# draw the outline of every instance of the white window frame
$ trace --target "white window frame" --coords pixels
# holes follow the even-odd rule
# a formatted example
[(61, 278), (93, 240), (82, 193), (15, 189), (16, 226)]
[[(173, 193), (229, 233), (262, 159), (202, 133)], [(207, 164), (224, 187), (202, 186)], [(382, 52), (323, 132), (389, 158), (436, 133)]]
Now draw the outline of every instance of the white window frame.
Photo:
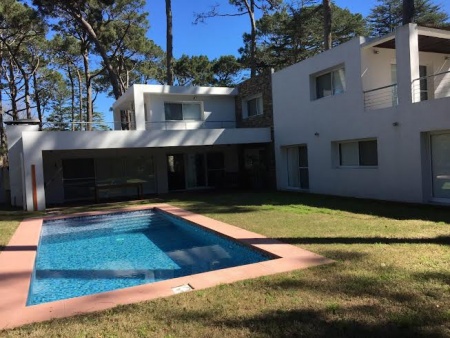
[[(327, 97), (338, 95), (345, 93), (347, 89), (346, 72), (345, 66), (342, 64), (337, 66), (318, 73), (312, 75), (313, 81), (312, 80), (311, 90), (313, 94), (312, 96), (313, 100), (318, 100)], [(318, 85), (317, 78), (330, 74), (331, 86), (331, 94), (327, 95), (319, 96), (317, 85)], [(333, 80), (336, 72), (340, 71), (342, 69), (344, 78), (343, 85), (343, 90), (336, 92), (335, 84)]]
[[(204, 119), (204, 106), (202, 101), (164, 101), (164, 115), (165, 121), (203, 121)], [(169, 120), (166, 118), (165, 105), (168, 104), (178, 104), (182, 105), (182, 117), (184, 117), (180, 120)], [(185, 118), (183, 110), (183, 105), (185, 105), (186, 104), (195, 104), (200, 106), (200, 119), (185, 119)]]
[[(371, 138), (369, 139), (361, 139), (342, 141), (335, 142), (336, 148), (336, 162), (338, 168), (354, 168), (363, 169), (365, 168), (370, 169), (374, 169), (378, 168), (379, 164), (378, 147), (378, 142), (377, 138)], [(360, 142), (372, 142), (375, 141), (377, 146), (377, 155), (376, 153), (377, 165), (361, 165), (361, 159), (359, 151), (360, 151)], [(342, 160), (341, 145), (344, 144), (356, 144), (356, 149), (357, 153), (353, 155), (358, 158), (358, 165), (346, 165), (342, 164)]]
[[(263, 97), (261, 93), (256, 95), (250, 96), (242, 100), (242, 106), (243, 118), (245, 119), (263, 115), (264, 113), (263, 101)], [(255, 115), (249, 115), (248, 106), (248, 102), (253, 100), (257, 100), (257, 114)]]

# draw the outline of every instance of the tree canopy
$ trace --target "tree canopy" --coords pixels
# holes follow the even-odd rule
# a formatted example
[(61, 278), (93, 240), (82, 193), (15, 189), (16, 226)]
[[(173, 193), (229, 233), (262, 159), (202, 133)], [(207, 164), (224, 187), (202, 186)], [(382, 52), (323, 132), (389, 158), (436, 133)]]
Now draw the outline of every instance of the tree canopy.
[[(260, 72), (265, 68), (271, 68), (280, 69), (310, 57), (324, 50), (323, 17), (323, 7), (319, 5), (308, 5), (300, 7), (286, 7), (272, 14), (267, 14), (257, 21), (257, 41), (256, 64)], [(346, 42), (352, 38), (367, 33), (364, 18), (359, 14), (353, 14), (348, 10), (332, 4), (331, 8), (333, 20), (331, 27), (331, 41), (333, 46)], [(249, 35), (244, 35), (245, 46), (240, 50), (243, 64), (247, 64), (249, 57)]]
[[(389, 33), (402, 24), (403, 14), (403, 0), (378, 0), (377, 6), (373, 7), (370, 14), (367, 18), (368, 25), (370, 29), (371, 36), (381, 36)], [(429, 0), (414, 0), (414, 19), (413, 21), (420, 25), (427, 26), (440, 27), (446, 25), (449, 18), (446, 12), (442, 10), (442, 6)]]

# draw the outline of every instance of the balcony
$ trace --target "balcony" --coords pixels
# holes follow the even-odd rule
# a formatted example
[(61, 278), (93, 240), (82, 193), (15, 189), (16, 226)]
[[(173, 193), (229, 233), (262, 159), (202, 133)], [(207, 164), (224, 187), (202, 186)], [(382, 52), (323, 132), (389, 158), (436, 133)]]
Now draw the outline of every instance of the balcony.
[(450, 97), (450, 71), (442, 72), (428, 76), (424, 76), (413, 80), (412, 85), (412, 100), (414, 103), (433, 99), (437, 99), (441, 98)]
[[(430, 100), (450, 97), (450, 71), (446, 71), (431, 75), (420, 77), (412, 81), (412, 102), (415, 103)], [(393, 107), (398, 105), (398, 99), (397, 84), (393, 84), (365, 91), (364, 92), (364, 106), (365, 110), (373, 110)]]
[(236, 121), (232, 120), (226, 121), (196, 121), (192, 120), (180, 121), (156, 121), (146, 122), (146, 130), (183, 130), (206, 129), (232, 129), (236, 128)]
[(365, 91), (364, 92), (364, 104), (365, 110), (373, 110), (387, 108), (397, 106), (398, 104), (397, 84), (393, 84), (385, 86)]

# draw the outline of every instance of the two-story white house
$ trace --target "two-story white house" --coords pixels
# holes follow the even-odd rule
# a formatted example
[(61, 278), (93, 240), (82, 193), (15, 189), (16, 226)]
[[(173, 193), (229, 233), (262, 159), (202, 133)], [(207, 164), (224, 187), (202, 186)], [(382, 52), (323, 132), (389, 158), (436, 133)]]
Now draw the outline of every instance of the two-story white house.
[[(270, 75), (267, 82), (263, 77), (239, 86), (241, 93), (235, 88), (183, 87), (148, 85), (134, 85), (114, 103), (114, 131), (37, 131), (37, 127), (28, 121), (11, 123), (7, 128), (9, 152), (11, 203), (29, 210), (42, 210), (48, 205), (80, 200), (95, 201), (117, 196), (135, 196), (172, 191), (236, 185), (237, 177), (243, 173), (252, 186), (258, 186), (258, 180), (270, 180), (271, 172), (276, 173), (277, 189), (420, 203), (450, 202), (450, 32), (409, 24), (384, 37), (376, 39), (357, 38), (330, 50)], [(270, 159), (275, 152), (275, 162)]]
[(277, 182), (278, 190), (301, 190), (318, 193), (420, 203), (439, 202), (450, 202), (450, 31), (419, 27), (413, 23), (398, 28), (395, 33), (376, 39), (358, 38), (273, 74), (274, 139), (275, 143)]
[(238, 92), (235, 88), (180, 87), (153, 85), (134, 85), (114, 103), (114, 131), (37, 131), (38, 126), (28, 121), (10, 122), (7, 128), (10, 168), (10, 189), (12, 205), (21, 206), (28, 210), (42, 210), (49, 205), (84, 200), (91, 201), (120, 196), (138, 196), (180, 190), (232, 186), (236, 184), (239, 168), (238, 147), (247, 144), (263, 144), (271, 142), (271, 128), (236, 128), (235, 98)]

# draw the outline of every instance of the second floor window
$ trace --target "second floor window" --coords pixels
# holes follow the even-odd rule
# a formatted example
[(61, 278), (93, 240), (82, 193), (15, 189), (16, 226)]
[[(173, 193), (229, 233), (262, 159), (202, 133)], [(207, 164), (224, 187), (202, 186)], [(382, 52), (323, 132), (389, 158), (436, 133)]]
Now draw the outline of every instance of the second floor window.
[(318, 76), (315, 78), (316, 90), (316, 99), (328, 96), (334, 95), (345, 92), (346, 88), (345, 75), (345, 68), (339, 68)]
[(202, 106), (200, 102), (190, 102), (176, 103), (172, 103), (164, 102), (165, 116), (165, 120), (202, 120)]
[(263, 96), (260, 95), (253, 97), (247, 99), (243, 101), (243, 117), (245, 118), (260, 115), (264, 114), (263, 113), (263, 102), (262, 97)]

